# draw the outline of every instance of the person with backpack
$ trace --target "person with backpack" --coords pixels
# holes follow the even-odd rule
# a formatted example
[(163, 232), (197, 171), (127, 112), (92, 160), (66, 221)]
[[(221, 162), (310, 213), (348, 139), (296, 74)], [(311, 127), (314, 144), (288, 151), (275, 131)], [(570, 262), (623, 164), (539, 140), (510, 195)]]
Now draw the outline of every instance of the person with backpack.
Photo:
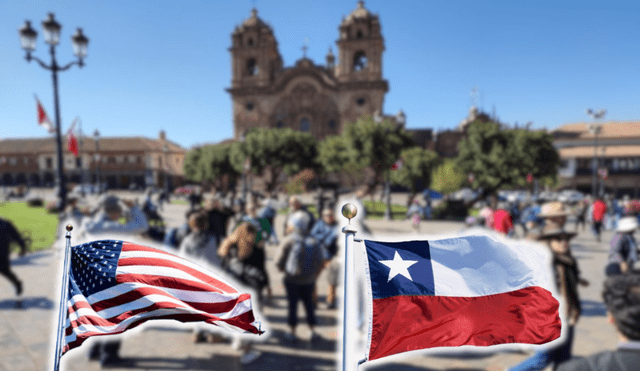
[(294, 343), (297, 339), (296, 334), (298, 301), (302, 300), (306, 311), (307, 322), (311, 332), (311, 341), (317, 341), (321, 337), (313, 330), (316, 324), (315, 309), (313, 294), (316, 281), (324, 263), (324, 254), (319, 244), (314, 243), (312, 239), (305, 239), (305, 233), (309, 228), (309, 223), (304, 211), (299, 210), (290, 216), (287, 228), (287, 235), (282, 241), (278, 248), (276, 263), (277, 268), (285, 274), (284, 281), (288, 303), (288, 324), (291, 331), (285, 335), (286, 340)]
[(608, 264), (604, 270), (607, 276), (627, 273), (634, 269), (634, 265), (639, 261), (637, 244), (633, 235), (638, 226), (638, 222), (637, 218), (633, 216), (621, 218), (618, 224), (617, 232), (611, 241), (610, 246), (611, 246), (608, 260)]

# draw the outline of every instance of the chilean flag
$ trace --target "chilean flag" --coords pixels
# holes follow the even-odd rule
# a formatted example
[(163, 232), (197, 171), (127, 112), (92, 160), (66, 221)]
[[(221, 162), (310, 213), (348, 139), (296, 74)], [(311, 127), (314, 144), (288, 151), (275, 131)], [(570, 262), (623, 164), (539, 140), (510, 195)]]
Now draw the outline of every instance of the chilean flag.
[(561, 333), (561, 321), (559, 315), (559, 303), (552, 294), (552, 281), (549, 268), (551, 264), (547, 251), (530, 246), (517, 245), (511, 246), (489, 236), (468, 236), (457, 238), (429, 241), (379, 242), (364, 240), (365, 244), (371, 293), (373, 300), (369, 332), (368, 360), (372, 360), (408, 351), (437, 347), (486, 346), (509, 343), (543, 344), (559, 338)]

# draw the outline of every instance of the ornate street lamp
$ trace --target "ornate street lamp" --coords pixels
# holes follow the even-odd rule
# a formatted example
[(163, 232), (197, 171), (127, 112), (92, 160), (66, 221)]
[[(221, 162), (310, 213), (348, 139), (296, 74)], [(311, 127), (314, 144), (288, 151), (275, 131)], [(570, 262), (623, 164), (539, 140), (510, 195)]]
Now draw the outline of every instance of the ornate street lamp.
[(101, 160), (99, 152), (99, 144), (100, 134), (98, 130), (96, 129), (93, 134), (95, 139), (96, 151), (95, 156), (94, 154), (94, 159), (96, 163), (96, 182), (98, 185), (98, 194), (101, 194), (102, 190), (102, 186), (100, 170), (100, 160)]
[(597, 153), (598, 141), (598, 137), (601, 131), (602, 127), (602, 123), (597, 122), (606, 115), (607, 111), (606, 109), (602, 109), (594, 112), (592, 109), (587, 109), (586, 113), (596, 121), (588, 125), (588, 129), (591, 134), (595, 135), (594, 148), (594, 157), (592, 169), (592, 197), (595, 198), (596, 196), (598, 186), (597, 181), (597, 171), (599, 167), (599, 158)]
[(59, 188), (59, 200), (58, 209), (62, 211), (66, 206), (66, 184), (64, 176), (61, 139), (60, 126), (60, 116), (57, 75), (59, 71), (65, 71), (75, 64), (82, 68), (84, 64), (83, 61), (87, 54), (87, 48), (89, 40), (82, 33), (82, 29), (78, 28), (76, 32), (72, 37), (74, 53), (78, 58), (78, 60), (61, 67), (57, 63), (55, 55), (55, 48), (58, 44), (60, 40), (60, 31), (62, 27), (54, 18), (54, 13), (48, 13), (48, 18), (42, 22), (44, 33), (45, 42), (50, 45), (51, 64), (48, 65), (38, 58), (30, 54), (35, 50), (36, 44), (37, 32), (31, 28), (31, 22), (27, 20), (23, 26), (19, 29), (20, 40), (22, 48), (26, 51), (25, 59), (29, 62), (33, 59), (37, 61), (41, 67), (51, 71), (53, 83), (55, 112), (56, 120), (56, 146), (58, 167), (57, 176), (57, 184)]

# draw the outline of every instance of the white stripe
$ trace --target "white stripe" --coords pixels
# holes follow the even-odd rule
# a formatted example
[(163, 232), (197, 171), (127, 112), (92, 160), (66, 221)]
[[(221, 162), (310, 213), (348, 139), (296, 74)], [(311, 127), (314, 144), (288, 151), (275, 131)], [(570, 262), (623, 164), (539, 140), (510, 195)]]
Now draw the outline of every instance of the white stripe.
[[(89, 332), (97, 332), (106, 334), (120, 331), (127, 328), (131, 323), (139, 320), (145, 318), (151, 319), (158, 316), (177, 314), (201, 314), (215, 316), (222, 319), (227, 319), (241, 315), (251, 310), (250, 302), (247, 300), (238, 304), (229, 312), (211, 314), (197, 310), (191, 307), (168, 308), (158, 309), (152, 311), (140, 313), (112, 326), (98, 326), (82, 324), (73, 329), (72, 334), (64, 337), (67, 344), (75, 340), (78, 335)], [(221, 321), (214, 321), (217, 323), (225, 323), (225, 328), (237, 331), (245, 331), (245, 330)], [(68, 322), (66, 327), (70, 327)]]
[(186, 302), (199, 303), (212, 303), (225, 302), (237, 299), (242, 293), (222, 293), (206, 291), (201, 291), (185, 290), (161, 287), (138, 282), (128, 282), (119, 284), (107, 290), (93, 294), (87, 300), (90, 304), (94, 304), (100, 301), (109, 300), (120, 295), (127, 293), (136, 289), (145, 288), (153, 288), (164, 292)]
[(468, 236), (466, 237), (429, 241), (429, 246), (432, 262), (435, 291), (436, 296), (470, 297), (483, 296), (508, 292), (532, 286), (539, 286), (553, 292), (550, 274), (551, 259), (548, 250), (542, 246), (514, 241), (507, 244), (489, 236)]
[(133, 251), (122, 251), (120, 255), (120, 259), (133, 258), (154, 258), (161, 259), (169, 261), (186, 266), (199, 272), (203, 274), (211, 277), (222, 282), (231, 287), (234, 287), (230, 282), (217, 273), (207, 268), (196, 264), (188, 260), (179, 257), (174, 255), (169, 255), (158, 252), (151, 252), (139, 250)]

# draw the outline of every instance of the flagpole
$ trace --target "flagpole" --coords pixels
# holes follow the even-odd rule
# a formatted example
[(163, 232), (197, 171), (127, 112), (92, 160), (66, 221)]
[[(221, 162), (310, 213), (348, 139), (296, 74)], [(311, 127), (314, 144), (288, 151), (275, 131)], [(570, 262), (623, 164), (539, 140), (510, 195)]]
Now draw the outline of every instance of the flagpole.
[(55, 352), (54, 367), (54, 371), (59, 371), (62, 341), (66, 322), (65, 318), (67, 302), (68, 292), (69, 264), (70, 266), (71, 232), (73, 228), (71, 224), (67, 225), (65, 253), (62, 285), (60, 297), (60, 303), (58, 323)]
[(341, 230), (345, 235), (345, 259), (343, 289), (343, 317), (342, 340), (342, 360), (341, 371), (348, 371), (357, 370), (358, 364), (354, 360), (354, 348), (355, 340), (353, 332), (353, 328), (356, 321), (355, 315), (356, 305), (355, 300), (356, 296), (353, 288), (354, 276), (354, 257), (353, 250), (355, 234), (357, 231), (355, 227), (350, 224), (351, 219), (357, 215), (357, 209), (354, 204), (348, 203), (342, 207), (342, 213), (344, 217), (349, 218), (349, 224)]

